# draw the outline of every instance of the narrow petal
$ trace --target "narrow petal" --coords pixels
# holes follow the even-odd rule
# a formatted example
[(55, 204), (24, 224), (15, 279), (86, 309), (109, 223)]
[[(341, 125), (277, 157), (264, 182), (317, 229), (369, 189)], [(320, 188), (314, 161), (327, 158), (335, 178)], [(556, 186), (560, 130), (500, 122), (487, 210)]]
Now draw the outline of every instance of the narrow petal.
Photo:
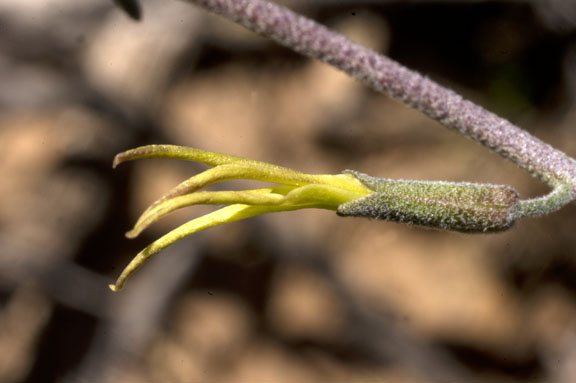
[(363, 195), (326, 185), (319, 185), (312, 184), (299, 187), (283, 186), (243, 191), (232, 191), (198, 192), (175, 197), (165, 200), (143, 213), (132, 230), (126, 233), (127, 238), (134, 238), (149, 226), (166, 215), (178, 209), (199, 204), (239, 204), (268, 206), (273, 205), (290, 206), (294, 208), (321, 208), (336, 210), (340, 204), (362, 197)]
[(113, 167), (130, 160), (150, 158), (164, 158), (177, 159), (200, 162), (212, 166), (216, 166), (234, 164), (241, 166), (243, 169), (252, 167), (252, 174), (254, 174), (254, 178), (242, 177), (243, 178), (275, 182), (280, 184), (291, 185), (300, 185), (311, 183), (329, 184), (333, 186), (344, 186), (347, 190), (351, 187), (357, 190), (370, 191), (364, 185), (349, 174), (331, 175), (313, 175), (300, 172), (287, 168), (260, 161), (245, 158), (236, 156), (205, 151), (197, 149), (172, 145), (148, 145), (126, 151), (115, 156), (113, 163)]
[(283, 211), (294, 210), (288, 207), (270, 206), (252, 206), (237, 204), (228, 206), (214, 212), (195, 219), (184, 224), (155, 241), (140, 252), (128, 265), (123, 271), (114, 285), (109, 285), (111, 290), (116, 291), (121, 289), (129, 276), (139, 268), (152, 256), (181, 239), (188, 236), (206, 229), (226, 223), (229, 223), (262, 214)]
[(122, 152), (115, 156), (113, 163), (114, 168), (121, 163), (137, 159), (159, 158), (178, 159), (200, 162), (211, 166), (215, 166), (245, 160), (244, 158), (230, 155), (204, 151), (199, 149), (173, 145), (147, 145)]
[(270, 188), (242, 191), (229, 191), (199, 192), (184, 195), (165, 200), (148, 210), (140, 217), (132, 230), (126, 233), (127, 238), (133, 238), (137, 236), (150, 225), (168, 214), (178, 209), (199, 204), (234, 204), (257, 205), (273, 205), (278, 204), (284, 199), (284, 195), (294, 188), (292, 187), (278, 187), (274, 188)]
[[(237, 179), (246, 179), (278, 183), (278, 184), (299, 186), (314, 183), (329, 183), (332, 179), (337, 180), (336, 176), (311, 175), (285, 168), (265, 163), (259, 163), (258, 167), (249, 161), (242, 161), (221, 165), (207, 170), (184, 181), (169, 191), (149, 206), (143, 215), (146, 215), (159, 204), (169, 199), (182, 195), (194, 192), (212, 184), (228, 180)], [(354, 180), (353, 182), (360, 184), (359, 182)]]

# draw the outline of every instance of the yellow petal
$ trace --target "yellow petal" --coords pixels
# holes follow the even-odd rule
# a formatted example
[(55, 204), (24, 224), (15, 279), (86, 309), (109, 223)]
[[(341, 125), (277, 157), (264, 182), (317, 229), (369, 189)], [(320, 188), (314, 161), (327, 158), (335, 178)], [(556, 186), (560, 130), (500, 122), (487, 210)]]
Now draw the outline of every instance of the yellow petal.
[(116, 291), (121, 289), (130, 275), (144, 264), (150, 257), (179, 240), (185, 237), (206, 229), (222, 224), (232, 222), (262, 214), (274, 212), (292, 210), (288, 207), (270, 206), (252, 206), (237, 204), (228, 206), (216, 211), (188, 222), (175, 229), (152, 243), (140, 252), (128, 265), (123, 271), (114, 285), (109, 285), (111, 290)]
[(129, 238), (133, 238), (137, 236), (150, 225), (168, 214), (178, 209), (199, 204), (234, 204), (257, 205), (270, 205), (279, 204), (284, 198), (284, 194), (288, 193), (294, 187), (277, 187), (243, 191), (228, 191), (200, 192), (188, 194), (164, 200), (142, 214), (135, 225), (133, 229), (125, 234)]

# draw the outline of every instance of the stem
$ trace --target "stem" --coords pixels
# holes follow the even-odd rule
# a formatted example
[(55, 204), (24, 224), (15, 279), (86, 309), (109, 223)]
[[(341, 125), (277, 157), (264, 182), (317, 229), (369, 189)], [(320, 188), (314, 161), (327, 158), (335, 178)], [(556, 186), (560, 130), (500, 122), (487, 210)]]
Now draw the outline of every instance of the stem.
[(546, 196), (521, 202), (525, 208), (520, 210), (520, 214), (541, 215), (558, 209), (576, 197), (576, 161), (504, 119), (465, 99), (456, 93), (382, 55), (351, 41), (347, 38), (285, 8), (263, 0), (185, 0), (222, 15), (253, 31), (307, 56), (318, 59), (336, 67), (361, 81), (373, 89), (387, 94), (409, 105), (446, 126), (456, 130), (514, 162), (553, 188), (552, 192)]

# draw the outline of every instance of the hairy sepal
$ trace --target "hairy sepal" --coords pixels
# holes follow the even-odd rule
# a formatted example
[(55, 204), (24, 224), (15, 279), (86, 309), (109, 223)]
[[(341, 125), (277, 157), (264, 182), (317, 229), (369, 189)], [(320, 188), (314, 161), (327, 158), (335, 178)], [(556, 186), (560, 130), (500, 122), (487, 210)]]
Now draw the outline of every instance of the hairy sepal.
[(345, 171), (354, 176), (375, 192), (371, 194), (338, 206), (337, 213), (342, 216), (350, 216), (365, 217), (440, 229), (471, 233), (496, 232), (506, 230), (512, 226), (517, 217), (518, 194), (511, 186), (473, 183), (395, 180), (376, 178), (354, 171)]

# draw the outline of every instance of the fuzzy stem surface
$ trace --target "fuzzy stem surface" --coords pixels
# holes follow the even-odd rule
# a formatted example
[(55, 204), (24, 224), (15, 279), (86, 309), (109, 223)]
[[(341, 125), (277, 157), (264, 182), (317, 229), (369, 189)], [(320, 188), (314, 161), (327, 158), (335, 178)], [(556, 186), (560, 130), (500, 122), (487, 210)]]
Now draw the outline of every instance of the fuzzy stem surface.
[(353, 76), (373, 89), (387, 94), (407, 104), (446, 126), (454, 129), (511, 160), (554, 189), (549, 195), (525, 201), (526, 215), (541, 215), (558, 209), (576, 197), (576, 161), (568, 156), (506, 120), (467, 100), (455, 92), (440, 85), (420, 74), (405, 67), (391, 59), (352, 41), (342, 35), (276, 4), (263, 0), (184, 0), (226, 17), (263, 36), (271, 39), (304, 55), (321, 60)]

